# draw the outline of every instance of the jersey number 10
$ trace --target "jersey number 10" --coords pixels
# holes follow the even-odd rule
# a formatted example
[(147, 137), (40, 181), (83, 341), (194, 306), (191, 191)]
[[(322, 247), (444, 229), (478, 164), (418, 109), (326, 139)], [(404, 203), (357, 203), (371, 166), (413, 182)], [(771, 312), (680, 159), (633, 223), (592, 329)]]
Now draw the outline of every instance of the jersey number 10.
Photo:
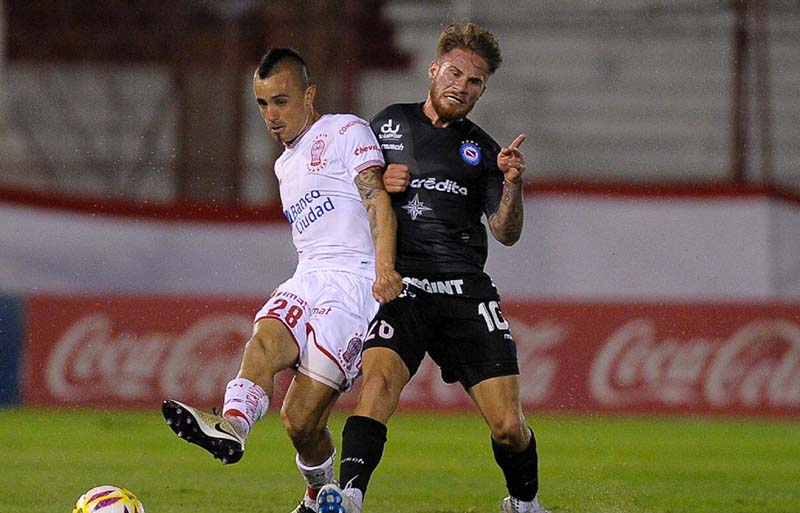
[(498, 302), (494, 301), (491, 301), (487, 303), (480, 303), (478, 306), (478, 312), (484, 319), (486, 323), (488, 331), (492, 332), (496, 330), (506, 330), (510, 327), (508, 323), (502, 316)]

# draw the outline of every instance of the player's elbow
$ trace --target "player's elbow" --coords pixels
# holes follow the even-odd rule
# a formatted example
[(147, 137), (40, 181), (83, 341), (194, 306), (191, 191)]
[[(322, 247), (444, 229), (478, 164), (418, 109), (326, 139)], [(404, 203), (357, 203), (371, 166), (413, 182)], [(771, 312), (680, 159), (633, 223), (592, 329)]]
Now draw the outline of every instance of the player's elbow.
[(493, 236), (498, 242), (505, 246), (511, 246), (517, 243), (521, 237), (523, 224), (521, 219), (509, 218), (502, 217), (495, 214), (490, 217), (488, 225)]
[(507, 229), (502, 228), (498, 227), (492, 227), (491, 231), (494, 238), (501, 244), (508, 247), (512, 246), (518, 242), (521, 237), (521, 230)]
[(495, 235), (495, 239), (501, 244), (508, 247), (512, 246), (518, 242), (520, 238), (521, 234), (517, 233), (515, 234), (507, 234)]

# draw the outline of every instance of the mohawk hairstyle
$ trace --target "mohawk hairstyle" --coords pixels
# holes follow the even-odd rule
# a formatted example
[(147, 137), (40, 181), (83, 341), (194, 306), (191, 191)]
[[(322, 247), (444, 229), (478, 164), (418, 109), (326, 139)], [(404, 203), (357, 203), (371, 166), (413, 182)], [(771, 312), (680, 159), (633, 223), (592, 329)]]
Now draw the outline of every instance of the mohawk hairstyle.
[(499, 67), (502, 62), (502, 57), (498, 42), (491, 32), (470, 22), (464, 23), (452, 23), (444, 26), (440, 35), (437, 46), (437, 56), (441, 57), (455, 49), (461, 49), (477, 53), (489, 64), (489, 73), (493, 74)]
[(311, 83), (307, 67), (305, 62), (298, 52), (290, 48), (269, 48), (262, 57), (260, 61), (256, 72), (259, 79), (264, 79), (271, 75), (274, 71), (276, 66), (285, 61), (297, 66), (301, 75), (304, 87), (308, 87)]

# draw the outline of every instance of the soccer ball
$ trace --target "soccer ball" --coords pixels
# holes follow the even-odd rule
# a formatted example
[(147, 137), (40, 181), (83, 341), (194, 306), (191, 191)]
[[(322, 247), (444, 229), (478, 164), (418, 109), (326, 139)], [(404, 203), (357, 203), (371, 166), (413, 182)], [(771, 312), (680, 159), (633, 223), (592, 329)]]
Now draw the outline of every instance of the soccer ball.
[(145, 513), (142, 503), (139, 500), (133, 493), (124, 488), (110, 485), (102, 485), (90, 489), (79, 498), (72, 512), (73, 513)]

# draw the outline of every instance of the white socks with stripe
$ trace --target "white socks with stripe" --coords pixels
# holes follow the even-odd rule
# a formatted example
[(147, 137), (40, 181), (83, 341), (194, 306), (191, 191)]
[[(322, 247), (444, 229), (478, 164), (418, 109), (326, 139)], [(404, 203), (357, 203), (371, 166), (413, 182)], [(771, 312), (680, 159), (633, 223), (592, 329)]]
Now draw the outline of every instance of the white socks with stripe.
[(245, 378), (235, 378), (227, 383), (223, 407), (223, 416), (227, 417), (239, 435), (246, 439), (252, 426), (266, 414), (269, 406), (269, 399), (261, 386)]
[(296, 455), (296, 464), (308, 486), (306, 496), (315, 502), (319, 488), (334, 481), (334, 463), (336, 452), (335, 447), (332, 454), (328, 459), (318, 466), (307, 466), (301, 460), (299, 454)]

